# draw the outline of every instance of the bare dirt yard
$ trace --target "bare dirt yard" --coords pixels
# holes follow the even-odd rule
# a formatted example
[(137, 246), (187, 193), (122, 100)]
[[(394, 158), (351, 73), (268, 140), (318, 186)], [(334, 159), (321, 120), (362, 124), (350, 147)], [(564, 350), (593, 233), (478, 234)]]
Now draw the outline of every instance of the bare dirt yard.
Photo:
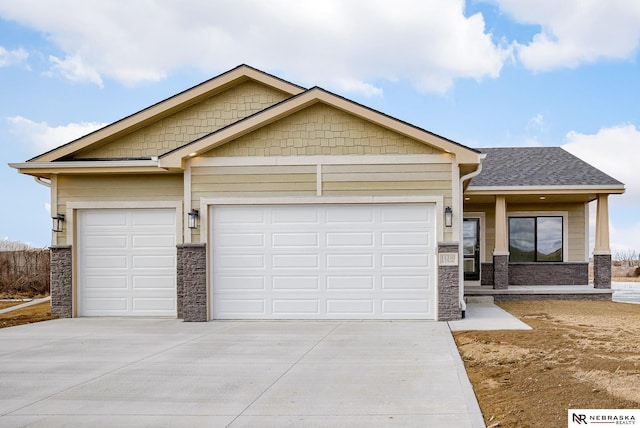
[[(51, 313), (51, 309), (50, 302), (44, 302), (39, 304), (38, 304), (6, 313), (0, 315), (0, 328), (10, 327), (25, 324), (49, 320), (57, 318), (58, 317)], [(0, 309), (19, 304), (24, 302), (0, 302)]]
[(532, 301), (527, 302), (506, 302), (497, 304), (532, 327), (532, 331), (485, 331), (459, 332), (454, 335), (488, 427), (566, 427), (568, 409), (640, 409), (640, 305), (624, 303), (579, 301)]

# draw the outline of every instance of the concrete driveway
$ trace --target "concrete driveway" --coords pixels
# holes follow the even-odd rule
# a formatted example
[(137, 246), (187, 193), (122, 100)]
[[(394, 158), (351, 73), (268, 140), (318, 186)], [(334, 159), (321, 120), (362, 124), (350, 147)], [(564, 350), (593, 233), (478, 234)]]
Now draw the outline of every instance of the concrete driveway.
[(341, 322), (337, 321), (235, 322), (188, 323), (165, 319), (86, 319), (58, 320), (0, 330), (0, 426), (110, 426), (171, 426), (254, 427), (319, 426), (484, 427), (481, 414), (447, 324), (432, 322)]

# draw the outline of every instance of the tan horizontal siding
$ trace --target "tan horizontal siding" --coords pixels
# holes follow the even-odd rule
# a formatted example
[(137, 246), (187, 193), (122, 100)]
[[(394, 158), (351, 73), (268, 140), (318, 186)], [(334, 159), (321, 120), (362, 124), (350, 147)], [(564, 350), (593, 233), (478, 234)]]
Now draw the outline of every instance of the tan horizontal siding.
[(268, 165), (266, 166), (220, 166), (198, 167), (193, 167), (191, 171), (192, 176), (207, 175), (215, 174), (216, 175), (230, 174), (234, 175), (245, 174), (249, 174), (253, 175), (258, 174), (283, 174), (281, 173), (292, 174), (309, 173), (316, 174), (316, 165), (302, 165), (298, 166), (294, 165), (282, 166), (274, 166)]
[(355, 165), (351, 164), (329, 165), (323, 165), (323, 173), (329, 174), (350, 173), (383, 173), (406, 172), (446, 172), (451, 173), (451, 163), (435, 163), (431, 164), (361, 164)]
[(348, 182), (344, 181), (332, 182), (323, 182), (323, 189), (329, 191), (352, 190), (361, 190), (365, 192), (372, 190), (384, 190), (388, 189), (395, 190), (440, 190), (445, 191), (451, 189), (451, 181), (396, 181), (388, 182), (371, 180), (373, 181), (356, 181)]
[[(110, 202), (118, 201), (126, 202), (149, 201), (179, 201), (183, 199), (184, 188), (182, 175), (166, 175), (80, 175), (70, 176), (60, 175), (57, 179), (57, 212), (66, 213), (68, 202)], [(66, 233), (60, 233), (58, 237), (58, 245), (67, 245)]]
[(217, 174), (219, 175), (202, 175), (192, 176), (192, 186), (199, 186), (203, 185), (234, 184), (257, 183), (261, 182), (266, 183), (280, 183), (301, 182), (314, 183), (315, 187), (316, 179), (316, 174), (273, 174), (251, 175), (247, 174), (223, 175)]

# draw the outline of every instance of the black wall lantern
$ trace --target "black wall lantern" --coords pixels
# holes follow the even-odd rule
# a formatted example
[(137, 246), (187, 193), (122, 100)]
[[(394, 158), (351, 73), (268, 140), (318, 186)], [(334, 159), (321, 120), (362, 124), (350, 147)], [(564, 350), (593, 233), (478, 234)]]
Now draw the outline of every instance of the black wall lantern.
[(192, 209), (188, 214), (188, 227), (191, 229), (196, 229), (198, 228), (199, 218), (199, 211), (195, 209)]
[(65, 215), (63, 214), (57, 214), (56, 216), (52, 217), (52, 231), (55, 232), (62, 232), (63, 230), (63, 224), (65, 220)]
[(453, 215), (451, 207), (446, 207), (444, 213), (445, 227), (452, 227), (453, 221)]

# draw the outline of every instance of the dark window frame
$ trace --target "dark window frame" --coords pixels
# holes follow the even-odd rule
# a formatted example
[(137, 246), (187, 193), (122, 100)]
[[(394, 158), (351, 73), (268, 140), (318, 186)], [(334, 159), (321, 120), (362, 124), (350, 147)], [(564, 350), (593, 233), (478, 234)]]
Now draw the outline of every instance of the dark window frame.
[[(555, 263), (564, 262), (565, 239), (564, 235), (565, 229), (565, 223), (564, 216), (560, 215), (523, 215), (521, 216), (514, 216), (508, 217), (508, 238), (509, 258), (509, 262), (518, 263)], [(560, 260), (538, 260), (538, 218), (556, 218), (560, 219), (561, 230), (560, 228), (561, 245)], [(526, 260), (512, 260), (511, 229), (511, 219), (534, 219), (534, 229), (533, 242), (534, 246), (533, 251), (534, 261)]]

